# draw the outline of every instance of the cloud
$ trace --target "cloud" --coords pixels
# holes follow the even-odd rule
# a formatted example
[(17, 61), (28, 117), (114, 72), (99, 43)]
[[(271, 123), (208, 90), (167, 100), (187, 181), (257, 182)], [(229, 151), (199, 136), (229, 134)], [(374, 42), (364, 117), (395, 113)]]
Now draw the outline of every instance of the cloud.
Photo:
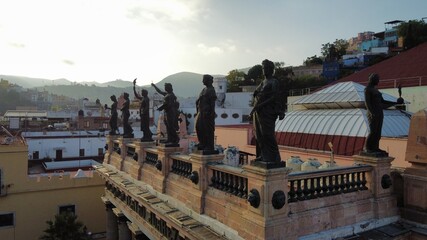
[(197, 47), (202, 54), (207, 55), (220, 55), (226, 53), (235, 52), (237, 49), (236, 45), (235, 45), (233, 40), (228, 40), (221, 42), (217, 45), (219, 46), (208, 46), (205, 44), (201, 43), (197, 44)]
[(175, 22), (191, 20), (196, 18), (198, 14), (198, 1), (189, 1), (167, 0), (146, 0), (148, 1), (137, 2), (139, 3), (128, 8), (127, 13), (127, 17), (131, 19), (143, 21), (143, 24), (146, 20), (160, 22)]
[(24, 48), (27, 46), (25, 44), (13, 42), (14, 43), (9, 43), (10, 46), (17, 48)]
[(201, 52), (202, 54), (207, 55), (219, 55), (223, 53), (224, 51), (224, 50), (217, 46), (213, 46), (209, 47), (202, 43), (199, 43), (197, 46), (197, 47)]
[(67, 59), (63, 59), (62, 62), (67, 65), (73, 65), (76, 64), (72, 61)]

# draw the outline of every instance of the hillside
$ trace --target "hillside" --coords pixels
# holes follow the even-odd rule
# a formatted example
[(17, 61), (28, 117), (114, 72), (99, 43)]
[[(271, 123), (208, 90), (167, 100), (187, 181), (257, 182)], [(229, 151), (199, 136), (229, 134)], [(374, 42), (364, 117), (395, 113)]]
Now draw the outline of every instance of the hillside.
[[(119, 96), (124, 92), (128, 92), (132, 98), (133, 94), (132, 82), (120, 80), (105, 83), (87, 82), (77, 84), (65, 79), (58, 79), (54, 80), (6, 75), (0, 75), (0, 78), (2, 78), (25, 88), (35, 88), (39, 90), (45, 90), (53, 94), (62, 95), (76, 99), (87, 98), (93, 101), (100, 99), (101, 103), (110, 103), (110, 96), (113, 95)], [(185, 98), (198, 96), (199, 93), (204, 86), (202, 83), (202, 74), (187, 72), (181, 72), (168, 76), (156, 84), (160, 89), (164, 89), (164, 83), (171, 83), (178, 98)], [(138, 86), (137, 89), (139, 91), (143, 88), (147, 89), (150, 95), (154, 94), (155, 90), (149, 84), (144, 86)]]

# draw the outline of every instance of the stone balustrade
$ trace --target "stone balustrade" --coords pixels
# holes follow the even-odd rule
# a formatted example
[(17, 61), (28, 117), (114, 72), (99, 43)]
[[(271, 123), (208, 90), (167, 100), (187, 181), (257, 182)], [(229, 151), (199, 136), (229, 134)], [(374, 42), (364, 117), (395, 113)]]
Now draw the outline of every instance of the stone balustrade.
[(368, 165), (364, 166), (357, 166), (342, 168), (337, 168), (329, 170), (322, 170), (310, 172), (300, 172), (290, 173), (288, 181), (289, 187), (288, 198), (288, 202), (294, 202), (301, 201), (347, 193), (368, 190), (366, 174), (371, 171), (372, 167)]
[(229, 193), (240, 198), (246, 199), (248, 195), (248, 178), (242, 173), (241, 169), (227, 166), (223, 165), (211, 165), (207, 167), (212, 171), (212, 175), (211, 179), (209, 186), (224, 192)]
[[(292, 172), (287, 167), (266, 169), (248, 164), (238, 167), (229, 166), (221, 163), (224, 158), (224, 154), (204, 155), (196, 153), (181, 154), (182, 149), (178, 147), (157, 146), (153, 143), (134, 142), (121, 138), (108, 137), (109, 151), (105, 154), (104, 165), (109, 169), (117, 170), (116, 175), (131, 177), (132, 182), (138, 181), (150, 187), (150, 194), (158, 197), (165, 196), (166, 201), (175, 200), (187, 208), (189, 213), (203, 215), (235, 230), (242, 239), (277, 239), (287, 235), (286, 239), (296, 239), (301, 236), (371, 220), (395, 216), (396, 209), (393, 205), (395, 201), (389, 189), (387, 178), (390, 173), (391, 158), (378, 159), (356, 156), (354, 158), (358, 165), (348, 167), (328, 169), (309, 172)], [(140, 217), (151, 219), (155, 222), (148, 221), (148, 225), (154, 225), (164, 238), (169, 234), (162, 231), (171, 227), (169, 221), (151, 208), (148, 212), (148, 206), (142, 207), (139, 197), (126, 192), (127, 182), (123, 181), (120, 185), (115, 184), (106, 186), (108, 193), (116, 200), (121, 202)], [(116, 177), (104, 174), (107, 181), (112, 182)], [(345, 211), (338, 206), (346, 205)], [(149, 213), (157, 216), (146, 217)], [(215, 231), (222, 231), (218, 227)], [(331, 219), (336, 217), (339, 221)]]

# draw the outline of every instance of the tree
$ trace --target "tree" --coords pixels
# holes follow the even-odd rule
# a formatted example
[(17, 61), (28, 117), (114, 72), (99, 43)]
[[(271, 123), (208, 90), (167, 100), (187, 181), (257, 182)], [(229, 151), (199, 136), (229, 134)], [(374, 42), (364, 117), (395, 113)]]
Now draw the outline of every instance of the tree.
[(307, 57), (307, 58), (304, 62), (304, 63), (306, 66), (321, 65), (323, 64), (323, 60), (319, 57), (317, 55), (313, 55), (315, 56)]
[(397, 30), (398, 36), (403, 38), (404, 47), (405, 49), (409, 49), (419, 44), (427, 41), (427, 25), (424, 21), (420, 20), (409, 20), (411, 21), (401, 23), (398, 27)]
[(331, 59), (337, 58), (336, 59), (342, 58), (341, 57), (346, 54), (346, 51), (349, 45), (348, 41), (343, 39), (337, 39), (332, 43), (330, 43), (322, 44), (321, 52), (323, 57)]
[(247, 76), (247, 79), (253, 81), (254, 84), (256, 85), (260, 83), (262, 81), (263, 77), (263, 72), (262, 65), (258, 64), (249, 69)]
[(87, 233), (86, 225), (85, 227), (80, 221), (77, 221), (77, 216), (71, 212), (63, 212), (63, 213), (55, 215), (55, 219), (54, 222), (50, 220), (45, 222), (48, 224), (48, 228), (44, 231), (44, 235), (40, 236), (40, 240), (89, 240), (90, 236)]
[(241, 92), (241, 90), (240, 86), (243, 82), (245, 78), (245, 73), (238, 70), (231, 70), (226, 77), (227, 81), (227, 86), (228, 92)]

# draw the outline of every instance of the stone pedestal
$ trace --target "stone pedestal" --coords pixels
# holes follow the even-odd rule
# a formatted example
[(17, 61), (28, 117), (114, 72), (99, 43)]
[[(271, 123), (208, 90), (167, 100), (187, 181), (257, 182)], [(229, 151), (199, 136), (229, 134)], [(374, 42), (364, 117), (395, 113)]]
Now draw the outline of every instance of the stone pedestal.
[[(251, 165), (247, 165), (242, 168), (249, 173), (247, 174), (248, 180), (248, 188), (249, 194), (254, 188), (259, 194), (260, 198), (260, 202), (259, 207), (251, 207), (250, 209), (252, 212), (264, 217), (266, 219), (270, 218), (277, 215), (286, 215), (288, 210), (287, 206), (288, 180), (288, 175), (292, 169), (287, 167), (268, 169)], [(283, 206), (281, 203), (281, 197), (285, 197), (284, 198)]]
[(151, 185), (152, 185), (155, 190), (161, 192), (161, 193), (165, 193), (166, 189), (166, 179), (168, 175), (170, 170), (171, 170), (172, 162), (170, 158), (170, 155), (174, 153), (181, 152), (183, 148), (177, 147), (165, 147), (159, 146), (155, 149), (157, 149), (158, 160), (155, 166), (156, 170), (153, 174), (154, 179), (153, 180)]
[(367, 185), (370, 190), (374, 196), (374, 214), (376, 219), (378, 219), (395, 216), (397, 215), (397, 201), (396, 196), (392, 195), (392, 182), (390, 174), (391, 170), (391, 162), (395, 159), (392, 157), (375, 157), (356, 155), (352, 157), (356, 163), (369, 165), (373, 167), (373, 170), (367, 174), (366, 179), (368, 183)]
[(204, 203), (205, 199), (204, 195), (205, 195), (209, 184), (209, 180), (212, 178), (211, 172), (208, 171), (207, 165), (210, 163), (218, 163), (222, 161), (224, 157), (224, 154), (202, 155), (204, 154), (191, 153), (190, 156), (192, 167), (193, 173), (197, 174), (198, 178), (197, 184), (192, 183), (192, 190), (188, 194), (192, 195), (188, 199), (192, 204), (192, 209), (198, 213), (202, 214), (204, 211)]
[(141, 142), (137, 141), (132, 144), (135, 148), (135, 152), (137, 155), (137, 159), (132, 159), (133, 163), (130, 169), (130, 173), (133, 178), (140, 180), (141, 178), (141, 169), (143, 165), (144, 160), (146, 156), (146, 152), (145, 149), (148, 148), (156, 146), (154, 141), (150, 142)]
[[(243, 214), (242, 216), (245, 222), (252, 227), (246, 230), (247, 238), (256, 239), (280, 239), (289, 238), (286, 235), (286, 228), (288, 219), (289, 209), (287, 201), (289, 189), (288, 188), (288, 175), (291, 171), (291, 168), (284, 167), (280, 168), (267, 169), (263, 167), (259, 167), (251, 165), (247, 165), (242, 168), (247, 172), (249, 194), (248, 199), (248, 211)], [(250, 199), (256, 197), (259, 193), (259, 202), (258, 206)]]
[(104, 157), (104, 162), (110, 164), (111, 162), (111, 156), (113, 152), (113, 146), (114, 140), (116, 140), (121, 136), (117, 135), (107, 135), (106, 138), (107, 143), (106, 144), (108, 149), (106, 151)]

